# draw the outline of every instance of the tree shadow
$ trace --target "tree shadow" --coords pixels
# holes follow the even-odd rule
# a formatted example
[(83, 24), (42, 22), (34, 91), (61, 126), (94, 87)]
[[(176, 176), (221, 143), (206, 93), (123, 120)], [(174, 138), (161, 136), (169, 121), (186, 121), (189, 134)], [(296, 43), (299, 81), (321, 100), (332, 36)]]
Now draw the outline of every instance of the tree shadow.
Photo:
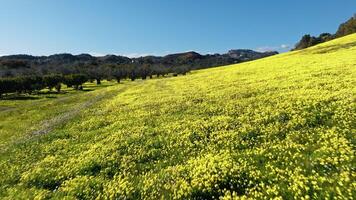
[(68, 92), (64, 91), (59, 91), (61, 92), (53, 91), (40, 91), (35, 94), (41, 95), (56, 94), (56, 95), (59, 94), (65, 94)]
[(306, 53), (316, 54), (320, 54), (331, 53), (337, 51), (341, 49), (348, 49), (352, 48), (356, 46), (356, 42), (352, 42), (344, 44), (338, 45), (340, 44), (328, 46), (322, 47), (316, 48), (318, 49), (313, 49), (309, 51), (306, 51)]
[[(58, 92), (54, 90), (51, 91), (47, 90), (43, 91), (37, 91), (31, 94), (15, 94), (17, 93), (4, 94), (1, 96), (0, 97), (0, 101), (3, 100), (34, 100), (46, 98), (49, 99), (53, 99), (58, 98), (58, 96), (73, 92), (72, 90), (68, 91), (63, 90), (59, 92)], [(103, 85), (84, 86), (86, 87), (80, 90), (73, 90), (77, 92), (83, 91), (81, 92), (89, 92), (94, 91), (98, 89), (108, 87), (112, 85), (101, 84)]]
[(14, 108), (16, 107), (5, 106), (0, 106), (0, 112), (9, 111), (16, 109)]
[(95, 89), (86, 88), (84, 89), (78, 91), (90, 92), (88, 91), (94, 91)]
[(45, 96), (45, 98), (50, 99), (54, 99), (59, 97), (56, 96)]
[(57, 98), (58, 95), (62, 95), (67, 93), (69, 92), (61, 91), (60, 93), (53, 91), (40, 91), (30, 94), (17, 94), (15, 93), (3, 95), (0, 98), (0, 100), (36, 100), (44, 98), (47, 98), (52, 99)]
[(32, 96), (15, 95), (9, 95), (11, 96), (2, 96), (0, 99), (1, 100), (33, 100), (40, 99), (40, 97)]

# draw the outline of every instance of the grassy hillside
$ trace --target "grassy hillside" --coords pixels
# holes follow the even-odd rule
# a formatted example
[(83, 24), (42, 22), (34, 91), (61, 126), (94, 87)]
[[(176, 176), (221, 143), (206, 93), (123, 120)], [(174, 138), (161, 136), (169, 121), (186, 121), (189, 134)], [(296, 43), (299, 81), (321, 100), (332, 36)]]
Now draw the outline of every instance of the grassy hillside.
[(356, 196), (355, 128), (356, 34), (300, 51), (296, 51), (242, 64), (197, 71), (187, 76), (124, 83), (87, 92), (70, 94), (51, 99), (0, 101), (1, 154), (0, 167), (0, 195), (2, 199), (62, 198), (73, 199), (228, 199), (243, 197), (259, 199), (277, 197), (288, 199), (330, 198), (351, 199)]

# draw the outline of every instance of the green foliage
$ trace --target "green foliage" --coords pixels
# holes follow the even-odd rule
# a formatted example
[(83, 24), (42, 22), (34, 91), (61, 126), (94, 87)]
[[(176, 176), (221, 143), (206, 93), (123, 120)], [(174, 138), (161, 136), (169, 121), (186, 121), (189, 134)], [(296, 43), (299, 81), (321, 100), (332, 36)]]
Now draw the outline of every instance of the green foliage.
[(2, 78), (4, 79), (0, 79), (0, 98), (1, 96), (1, 95), (7, 93), (16, 92), (17, 85), (17, 81), (16, 83), (15, 79), (9, 78)]
[(43, 77), (43, 81), (46, 87), (51, 90), (56, 87), (58, 92), (58, 85), (63, 82), (63, 77), (60, 75), (46, 75), (44, 76)]
[(337, 36), (335, 37), (340, 37), (354, 33), (356, 33), (356, 17), (352, 17), (354, 18), (351, 18), (346, 22), (340, 25), (338, 30), (337, 31), (335, 35)]
[(88, 81), (88, 77), (86, 75), (82, 74), (72, 74), (64, 76), (64, 85), (65, 83), (68, 87), (72, 87), (72, 85), (75, 89), (79, 89), (82, 84)]
[(4, 78), (0, 79), (0, 94), (11, 93), (16, 93), (14, 92), (21, 93), (28, 93), (30, 94), (35, 91), (40, 91), (40, 90), (45, 88), (46, 86), (44, 82), (42, 77), (38, 76), (20, 76), (22, 77), (8, 78)]
[(58, 82), (55, 86), (55, 88), (59, 94), (60, 90), (61, 92), (62, 85), (60, 81), (59, 84)]
[(320, 34), (318, 37), (311, 36), (308, 34), (303, 36), (301, 40), (298, 42), (293, 50), (299, 50), (307, 48), (321, 43), (329, 41), (333, 39), (345, 36), (351, 34), (356, 33), (356, 17), (352, 17), (346, 22), (341, 24), (335, 34), (325, 33)]
[[(356, 51), (355, 34), (296, 52), (291, 52), (252, 62), (206, 70), (194, 71), (188, 76), (180, 76), (168, 79), (152, 79), (144, 81), (127, 82), (87, 93), (77, 93), (62, 99), (45, 101), (26, 109), (21, 115), (13, 115), (21, 111), (2, 111), (10, 114), (0, 116), (0, 135), (12, 134), (18, 136), (13, 140), (8, 139), (6, 147), (1, 149), (0, 176), (0, 197), (7, 199), (169, 199), (352, 199), (356, 196), (355, 153), (355, 88), (356, 61), (354, 57)], [(45, 135), (27, 135), (25, 131), (30, 127), (35, 130), (42, 121), (61, 114), (65, 116), (72, 110), (88, 104), (91, 99), (99, 99), (94, 105), (81, 110), (80, 114)], [(18, 126), (29, 125), (15, 130), (14, 118)], [(32, 115), (37, 121), (26, 121)], [(52, 104), (62, 106), (59, 111)]]
[(298, 50), (303, 49), (316, 45), (320, 43), (326, 42), (335, 38), (335, 36), (329, 33), (323, 33), (316, 37), (308, 35), (304, 35), (301, 40), (297, 43), (294, 50)]
[(111, 70), (111, 75), (116, 79), (119, 84), (121, 80), (126, 78), (127, 76), (127, 72), (125, 68), (125, 66), (119, 65), (115, 66), (114, 64), (114, 66), (110, 66)]

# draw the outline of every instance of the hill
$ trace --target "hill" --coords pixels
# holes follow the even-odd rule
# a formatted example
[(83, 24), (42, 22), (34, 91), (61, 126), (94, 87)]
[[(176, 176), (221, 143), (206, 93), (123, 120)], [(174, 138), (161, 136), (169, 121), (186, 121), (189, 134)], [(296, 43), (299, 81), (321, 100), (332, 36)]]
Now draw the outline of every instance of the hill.
[[(147, 68), (147, 67), (151, 68), (151, 71), (157, 71), (157, 68), (164, 71), (177, 67), (188, 67), (191, 69), (200, 69), (223, 65), (245, 62), (277, 54), (279, 52), (258, 52), (250, 50), (231, 50), (239, 52), (239, 55), (228, 53), (224, 54), (204, 55), (194, 52), (186, 52), (174, 54), (170, 54), (165, 56), (148, 56), (136, 58), (129, 58), (124, 56), (112, 55), (101, 56), (97, 57), (86, 54), (74, 55), (65, 53), (46, 56), (14, 55), (4, 56), (0, 57), (0, 77), (9, 77), (29, 75), (36, 75), (41, 76), (51, 74), (59, 74), (80, 73), (90, 75), (88, 76), (97, 76), (96, 78), (113, 76), (110, 72), (121, 67), (122, 67), (129, 71), (133, 68), (138, 69), (142, 67)], [(96, 71), (95, 75), (91, 71)]]
[(356, 33), (306, 49), (282, 54), (250, 62), (222, 67), (193, 71), (187, 76), (154, 79), (117, 84), (105, 83), (101, 86), (90, 86), (90, 91), (69, 91), (65, 94), (23, 100), (0, 101), (1, 152), (0, 169), (0, 196), (4, 199), (64, 199), (166, 199), (231, 199), (236, 198), (269, 199), (273, 198), (288, 199), (352, 199), (355, 195), (355, 117)]

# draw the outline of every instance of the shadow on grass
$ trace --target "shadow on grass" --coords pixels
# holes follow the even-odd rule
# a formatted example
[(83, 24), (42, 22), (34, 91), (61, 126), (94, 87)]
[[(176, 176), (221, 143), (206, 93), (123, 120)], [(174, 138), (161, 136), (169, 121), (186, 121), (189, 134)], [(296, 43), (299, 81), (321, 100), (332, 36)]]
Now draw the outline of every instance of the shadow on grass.
[(14, 108), (16, 107), (8, 106), (0, 106), (0, 112), (9, 111), (16, 109)]
[(1, 100), (34, 100), (39, 99), (41, 98), (36, 96), (32, 96), (16, 95), (10, 95), (6, 96), (2, 96), (0, 99)]
[(56, 96), (45, 96), (45, 98), (50, 99), (54, 99), (59, 97)]
[(85, 92), (94, 91), (96, 89), (84, 88), (86, 89), (78, 90), (79, 91), (84, 91)]
[(114, 85), (112, 84), (102, 84), (100, 85), (85, 85), (83, 89), (81, 90), (76, 90), (72, 88), (69, 89), (71, 90), (63, 90), (59, 92), (55, 91), (50, 91), (46, 90), (44, 91), (40, 91), (30, 94), (18, 94), (14, 93), (8, 94), (4, 94), (0, 97), (0, 101), (3, 100), (36, 100), (45, 98), (49, 99), (53, 99), (57, 98), (62, 95), (70, 93), (83, 92), (89, 92), (94, 91), (101, 88), (105, 88)]
[(320, 54), (331, 53), (337, 51), (341, 49), (348, 49), (352, 48), (356, 46), (356, 42), (351, 42), (349, 43), (348, 43), (340, 45), (334, 45), (323, 47), (319, 47), (319, 48), (308, 51), (307, 52), (307, 53), (316, 54)]
[(40, 95), (44, 95), (55, 94), (56, 95), (61, 94), (65, 94), (68, 92), (64, 91), (59, 92), (53, 91), (40, 91), (35, 94)]
[(96, 89), (105, 88), (111, 86), (113, 86), (113, 84), (102, 84), (100, 85), (85, 85), (83, 88), (83, 90), (89, 90), (91, 91)]
[(15, 93), (3, 95), (1, 96), (0, 100), (36, 100), (46, 98), (52, 98), (50, 99), (56, 98), (59, 96), (57, 95), (62, 95), (68, 93), (68, 92), (61, 91), (60, 93), (52, 91), (41, 91), (31, 94), (17, 94)]

